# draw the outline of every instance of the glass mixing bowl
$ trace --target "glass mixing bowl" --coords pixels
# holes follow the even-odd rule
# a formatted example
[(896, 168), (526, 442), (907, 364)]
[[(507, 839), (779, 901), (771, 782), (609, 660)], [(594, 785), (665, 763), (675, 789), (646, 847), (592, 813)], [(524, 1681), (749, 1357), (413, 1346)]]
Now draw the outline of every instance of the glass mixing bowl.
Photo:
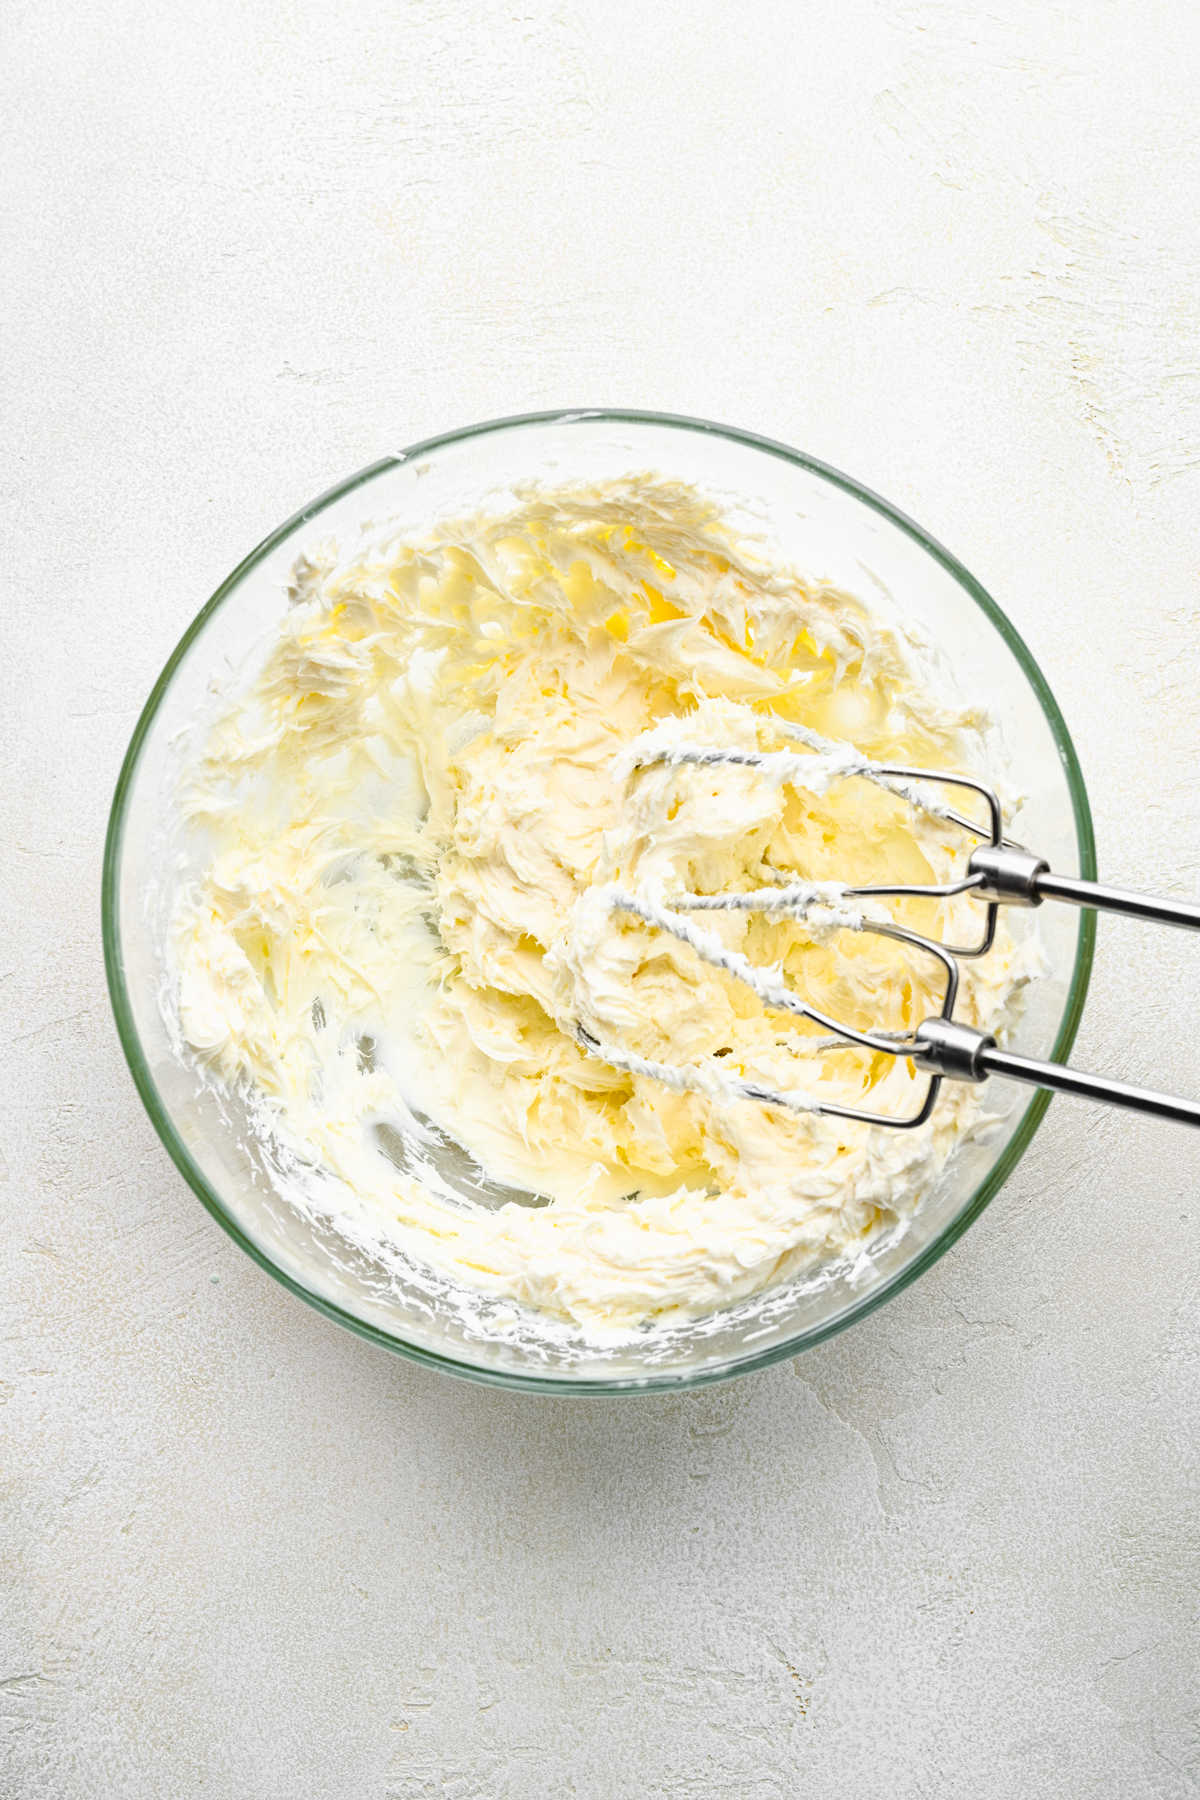
[[(879, 1239), (852, 1264), (829, 1266), (682, 1328), (647, 1327), (634, 1341), (605, 1346), (527, 1316), (517, 1332), (485, 1329), (450, 1303), (439, 1305), (426, 1280), (390, 1273), (328, 1229), (281, 1200), (244, 1137), (171, 1044), (162, 1004), (165, 975), (160, 924), (164, 871), (170, 867), (173, 743), (201, 712), (213, 675), (238, 667), (282, 611), (284, 585), (295, 556), (315, 539), (354, 535), (370, 521), (424, 527), (439, 517), (511, 504), (515, 485), (607, 479), (647, 471), (686, 481), (716, 496), (733, 521), (766, 538), (782, 559), (896, 611), (938, 646), (962, 699), (985, 704), (1000, 725), (1012, 782), (1027, 796), (1020, 833), (1059, 869), (1095, 877), (1089, 808), (1076, 754), (1055, 700), (1025, 644), (996, 604), (957, 560), (894, 508), (844, 475), (779, 443), (708, 422), (636, 412), (592, 411), (517, 417), (450, 433), (373, 464), (322, 495), (269, 535), (230, 575), (187, 629), (144, 707), (119, 777), (109, 826), (103, 878), (103, 929), (108, 981), (124, 1052), (152, 1121), (182, 1175), (229, 1234), (284, 1286), (364, 1337), (423, 1362), (475, 1379), (541, 1391), (603, 1393), (675, 1389), (713, 1381), (794, 1355), (870, 1312), (932, 1264), (982, 1211), (1016, 1165), (1047, 1107), (1046, 1094), (1013, 1093), (1006, 1120), (988, 1142), (961, 1145), (903, 1235)], [(1033, 987), (1012, 1047), (1029, 1055), (1066, 1058), (1080, 1017), (1091, 963), (1093, 915), (1048, 907), (1040, 917), (1049, 973)]]

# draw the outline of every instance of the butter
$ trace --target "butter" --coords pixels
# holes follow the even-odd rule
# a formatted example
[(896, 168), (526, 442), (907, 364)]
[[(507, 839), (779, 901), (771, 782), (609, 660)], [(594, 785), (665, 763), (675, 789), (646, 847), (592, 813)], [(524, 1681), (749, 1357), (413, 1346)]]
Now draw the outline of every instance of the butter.
[[(697, 1315), (848, 1250), (912, 1215), (958, 1141), (982, 1121), (979, 1091), (952, 1085), (927, 1125), (904, 1134), (729, 1098), (733, 1078), (879, 1110), (913, 1111), (924, 1082), (905, 1060), (829, 1046), (821, 1029), (775, 1008), (652, 923), (673, 894), (807, 883), (825, 900), (810, 919), (705, 912), (705, 932), (856, 1028), (908, 1028), (941, 1002), (935, 963), (848, 924), (829, 883), (946, 880), (963, 866), (963, 832), (861, 776), (871, 759), (978, 769), (979, 720), (936, 697), (909, 644), (856, 598), (771, 564), (698, 493), (660, 480), (529, 493), (508, 515), (446, 522), (422, 537), (394, 536), (314, 550), (296, 564), (285, 614), (254, 670), (227, 690), (185, 772), (179, 799), (203, 849), (200, 871), (177, 899), (171, 934), (179, 1024), (190, 1053), (213, 1079), (253, 1096), (260, 1129), (324, 1176), (322, 1205), (371, 1239), (475, 1292), (506, 1298), (599, 1335)], [(1002, 1034), (1036, 965), (1036, 946), (1002, 932), (990, 957), (964, 966), (958, 1016)], [(494, 1180), (550, 1202), (482, 1207), (439, 1175), (426, 1120), (459, 1142)], [(973, 901), (899, 902), (895, 915), (936, 936), (971, 931)], [(706, 745), (768, 752), (768, 768), (702, 766), (685, 753)], [(583, 1049), (580, 1028), (611, 1049), (607, 1062)], [(614, 892), (642, 897), (641, 913), (613, 908)], [(853, 754), (822, 752), (824, 738), (853, 739)]]

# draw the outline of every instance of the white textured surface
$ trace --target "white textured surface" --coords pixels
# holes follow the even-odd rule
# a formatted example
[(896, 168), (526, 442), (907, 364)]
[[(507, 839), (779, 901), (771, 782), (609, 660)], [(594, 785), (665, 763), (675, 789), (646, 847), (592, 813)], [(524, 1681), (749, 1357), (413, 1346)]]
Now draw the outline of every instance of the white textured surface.
[[(99, 958), (97, 886), (106, 803), (137, 710), (184, 623), (238, 556), (303, 499), (386, 449), (474, 418), (549, 405), (621, 402), (724, 417), (808, 447), (894, 497), (959, 552), (1027, 632), (1078, 736), (1109, 875), (1200, 889), (1200, 252), (1195, 10), (1185, 4), (900, 1), (665, 5), (253, 0), (51, 4), (7, 10), (2, 251), (6, 394), (4, 926), (2, 1517), (8, 1598), (0, 1616), (0, 1796), (136, 1800), (541, 1800), (541, 1796), (897, 1800), (1186, 1796), (1196, 1790), (1198, 1137), (1060, 1101), (1009, 1189), (935, 1271), (865, 1324), (791, 1365), (697, 1396), (618, 1403), (530, 1399), (453, 1384), (361, 1344), (280, 1291), (226, 1240), (179, 1181), (140, 1110), (111, 1029)], [(1200, 953), (1195, 941), (1106, 927), (1078, 1060), (1200, 1091), (1194, 1024)]]

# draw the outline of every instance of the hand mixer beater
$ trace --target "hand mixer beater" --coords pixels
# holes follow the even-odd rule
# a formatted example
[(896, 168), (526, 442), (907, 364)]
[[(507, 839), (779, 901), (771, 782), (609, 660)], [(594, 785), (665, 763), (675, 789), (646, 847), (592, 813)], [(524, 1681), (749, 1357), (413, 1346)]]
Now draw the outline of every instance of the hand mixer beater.
[[(603, 904), (674, 936), (706, 962), (745, 982), (766, 1006), (811, 1021), (833, 1035), (814, 1048), (857, 1047), (910, 1061), (930, 1078), (918, 1109), (905, 1115), (849, 1107), (804, 1091), (789, 1091), (707, 1069), (652, 1062), (604, 1041), (580, 1025), (577, 1039), (588, 1053), (629, 1071), (650, 1075), (671, 1086), (901, 1129), (914, 1129), (931, 1117), (944, 1078), (975, 1083), (994, 1075), (1200, 1126), (1200, 1104), (1008, 1051), (989, 1033), (954, 1017), (960, 977), (959, 960), (985, 956), (994, 944), (999, 906), (1036, 907), (1048, 900), (1180, 926), (1200, 928), (1200, 907), (1053, 873), (1045, 859), (1006, 838), (1000, 800), (994, 788), (969, 775), (877, 762), (800, 724), (773, 719), (772, 725), (804, 746), (803, 751), (702, 747), (646, 736), (622, 761), (626, 776), (656, 765), (711, 767), (729, 765), (759, 769), (781, 782), (865, 778), (975, 840), (960, 878), (943, 883), (853, 885), (830, 882), (785, 881), (740, 892), (649, 894), (611, 885), (599, 891)], [(935, 960), (944, 978), (941, 1009), (906, 1031), (860, 1030), (831, 1015), (785, 984), (781, 969), (764, 969), (702, 926), (703, 915), (734, 910), (816, 921), (824, 928), (874, 933), (900, 942)], [(949, 945), (890, 918), (869, 915), (860, 903), (890, 899), (948, 900), (967, 895), (983, 907), (977, 941)], [(986, 810), (986, 826), (934, 795), (975, 794)]]

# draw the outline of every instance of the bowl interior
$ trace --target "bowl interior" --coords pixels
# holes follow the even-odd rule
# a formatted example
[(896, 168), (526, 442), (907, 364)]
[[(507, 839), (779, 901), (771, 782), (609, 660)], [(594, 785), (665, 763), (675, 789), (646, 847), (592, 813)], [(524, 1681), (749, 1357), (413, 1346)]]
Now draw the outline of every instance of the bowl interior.
[[(281, 1200), (262, 1159), (217, 1099), (171, 1046), (161, 944), (177, 824), (171, 797), (181, 750), (204, 710), (212, 680), (238, 671), (282, 613), (287, 575), (299, 551), (326, 536), (351, 540), (371, 524), (422, 527), (443, 516), (506, 508), (522, 484), (603, 480), (645, 472), (693, 483), (718, 499), (729, 517), (807, 575), (831, 579), (926, 637), (940, 654), (944, 679), (959, 700), (985, 706), (997, 721), (1008, 781), (1025, 795), (1019, 834), (1061, 870), (1094, 874), (1088, 807), (1074, 752), (1053, 698), (1019, 637), (966, 571), (901, 515), (845, 478), (779, 445), (696, 421), (592, 412), (504, 421), (427, 443), (354, 476), (279, 528), (230, 576), (189, 629), (151, 695), (122, 770), (110, 826), (104, 881), (105, 941), (111, 993), (125, 1051), (151, 1117), (178, 1166), (211, 1211), (257, 1260), (308, 1300), (379, 1342), (481, 1379), (576, 1392), (688, 1385), (759, 1365), (809, 1346), (871, 1308), (934, 1260), (993, 1195), (1034, 1133), (1045, 1098), (1010, 1089), (1004, 1122), (987, 1141), (962, 1144), (902, 1236), (878, 1239), (866, 1253), (684, 1327), (648, 1328), (633, 1342), (597, 1346), (565, 1326), (459, 1306), (427, 1271), (386, 1269), (343, 1237)], [(1048, 907), (1038, 916), (1049, 972), (1033, 989), (1013, 1046), (1031, 1056), (1065, 1055), (1082, 1006), (1091, 952), (1091, 916)]]

